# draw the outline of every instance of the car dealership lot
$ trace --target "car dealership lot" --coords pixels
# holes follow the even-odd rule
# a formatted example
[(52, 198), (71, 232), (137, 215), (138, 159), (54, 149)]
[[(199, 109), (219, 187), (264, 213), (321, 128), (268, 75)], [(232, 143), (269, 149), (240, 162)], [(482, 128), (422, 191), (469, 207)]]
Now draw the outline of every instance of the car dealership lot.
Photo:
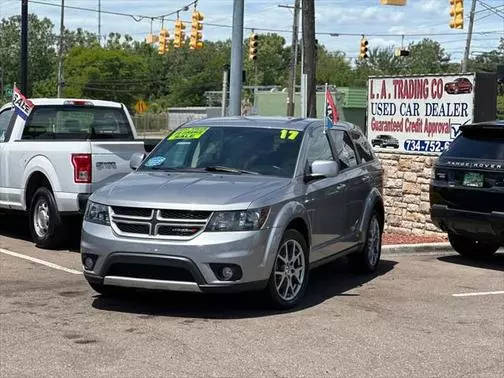
[[(504, 258), (502, 251), (491, 259), (476, 263), (453, 254), (406, 254), (384, 255), (378, 275), (353, 275), (344, 259), (311, 272), (312, 284), (300, 308), (284, 313), (267, 310), (259, 296), (252, 294), (226, 295), (201, 295), (154, 293), (135, 293), (119, 299), (105, 299), (93, 292), (82, 277), (77, 243), (69, 246), (70, 250), (48, 251), (38, 249), (28, 242), (24, 223), (15, 217), (0, 216), (0, 376), (75, 376), (79, 375), (118, 376), (209, 376), (297, 376), (334, 375), (355, 376), (425, 376), (468, 375), (501, 376), (504, 372)], [(454, 296), (454, 294), (479, 294), (468, 296)]]

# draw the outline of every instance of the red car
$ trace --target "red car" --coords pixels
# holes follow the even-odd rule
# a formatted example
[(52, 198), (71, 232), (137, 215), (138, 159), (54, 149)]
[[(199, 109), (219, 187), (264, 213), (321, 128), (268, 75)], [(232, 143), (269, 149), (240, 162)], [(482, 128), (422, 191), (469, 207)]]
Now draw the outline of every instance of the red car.
[(473, 88), (473, 84), (466, 78), (458, 78), (451, 82), (445, 84), (445, 89), (446, 93), (451, 94), (456, 94), (471, 93)]

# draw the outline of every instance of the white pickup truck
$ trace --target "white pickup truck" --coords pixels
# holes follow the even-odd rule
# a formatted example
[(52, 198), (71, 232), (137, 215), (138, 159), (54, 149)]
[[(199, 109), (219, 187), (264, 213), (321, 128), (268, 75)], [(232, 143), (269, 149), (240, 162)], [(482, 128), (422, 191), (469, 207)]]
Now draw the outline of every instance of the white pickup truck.
[(16, 114), (13, 104), (8, 104), (0, 108), (0, 209), (23, 211), (29, 213), (29, 227), (34, 242), (39, 246), (45, 248), (56, 248), (62, 243), (67, 235), (65, 217), (78, 214), (84, 211), (89, 195), (97, 189), (120, 178), (131, 171), (129, 161), (134, 152), (144, 152), (144, 141), (136, 141), (136, 132), (131, 118), (125, 106), (119, 103), (94, 100), (56, 99), (32, 99), (34, 107), (26, 121)]

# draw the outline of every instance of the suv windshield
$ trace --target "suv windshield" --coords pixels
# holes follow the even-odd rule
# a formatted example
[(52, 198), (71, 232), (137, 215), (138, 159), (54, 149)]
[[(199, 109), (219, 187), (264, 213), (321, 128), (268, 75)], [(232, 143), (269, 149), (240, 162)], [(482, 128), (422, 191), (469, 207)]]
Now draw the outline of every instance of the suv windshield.
[(303, 133), (296, 130), (240, 127), (187, 127), (178, 129), (161, 142), (142, 165), (141, 170), (215, 171), (233, 174), (258, 174), (285, 177), (293, 177)]
[(491, 135), (490, 133), (486, 133), (483, 135), (474, 135), (471, 132), (471, 135), (464, 134), (460, 136), (452, 142), (448, 150), (442, 155), (446, 157), (454, 157), (480, 159), (504, 160), (504, 135)]

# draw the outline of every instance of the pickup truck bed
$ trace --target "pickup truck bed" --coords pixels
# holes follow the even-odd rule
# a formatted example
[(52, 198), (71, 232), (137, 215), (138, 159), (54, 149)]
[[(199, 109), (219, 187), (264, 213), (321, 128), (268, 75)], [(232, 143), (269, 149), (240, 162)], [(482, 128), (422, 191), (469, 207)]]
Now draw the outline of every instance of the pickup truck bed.
[(83, 211), (89, 195), (100, 187), (117, 180), (130, 172), (129, 160), (135, 152), (144, 152), (144, 142), (136, 140), (136, 132), (130, 116), (124, 105), (118, 103), (94, 100), (54, 99), (33, 99), (34, 108), (26, 120), (16, 114), (11, 103), (0, 109), (0, 208), (24, 211), (30, 214), (30, 228), (34, 242), (43, 247), (56, 247), (61, 241), (65, 233), (63, 216), (77, 214)]

